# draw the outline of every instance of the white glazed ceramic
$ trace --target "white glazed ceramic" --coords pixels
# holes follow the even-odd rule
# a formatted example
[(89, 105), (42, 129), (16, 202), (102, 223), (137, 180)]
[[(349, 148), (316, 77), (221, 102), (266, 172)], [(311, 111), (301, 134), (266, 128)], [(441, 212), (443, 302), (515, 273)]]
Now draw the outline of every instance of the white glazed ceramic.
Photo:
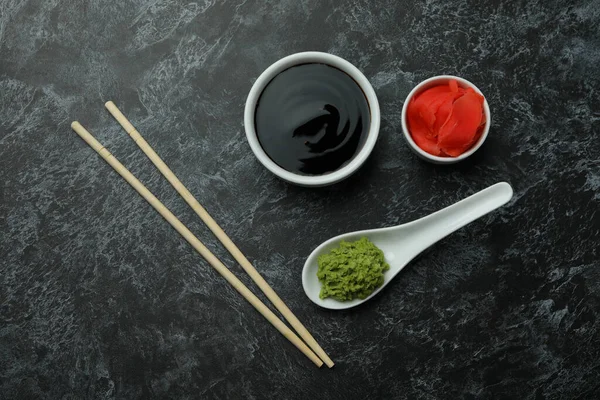
[[(245, 133), (253, 153), (264, 166), (279, 177), (289, 182), (303, 186), (326, 186), (340, 181), (351, 175), (363, 164), (370, 154), (378, 138), (380, 123), (380, 113), (379, 104), (375, 92), (366, 77), (351, 63), (335, 55), (319, 52), (302, 52), (285, 57), (274, 63), (263, 72), (256, 81), (250, 91), (245, 106), (244, 121)], [(370, 109), (371, 117), (367, 139), (359, 153), (345, 166), (333, 172), (322, 175), (312, 176), (299, 175), (285, 170), (272, 161), (266, 154), (258, 141), (255, 129), (255, 108), (262, 91), (273, 78), (283, 71), (293, 66), (308, 63), (320, 63), (330, 65), (343, 71), (357, 82), (365, 95)]]
[[(427, 248), (451, 233), (508, 202), (512, 198), (513, 190), (508, 183), (502, 182), (489, 187), (448, 207), (420, 219), (399, 226), (346, 233), (328, 240), (316, 248), (307, 259), (302, 272), (302, 280), (304, 291), (311, 301), (322, 307), (332, 309), (346, 309), (359, 305), (377, 295), (410, 261)], [(342, 240), (349, 241), (356, 241), (365, 236), (384, 252), (385, 259), (390, 264), (390, 269), (384, 273), (384, 284), (364, 300), (357, 299), (350, 301), (341, 302), (330, 298), (320, 299), (319, 294), (322, 284), (318, 281), (317, 274), (318, 267), (317, 260), (319, 255), (326, 253), (337, 247)]]
[(456, 80), (461, 88), (466, 88), (470, 87), (483, 96), (483, 93), (473, 84), (467, 80), (459, 77), (448, 75), (440, 75), (428, 79), (422, 82), (411, 91), (405, 100), (402, 111), (402, 128), (404, 136), (412, 151), (423, 159), (436, 164), (452, 164), (458, 162), (467, 158), (478, 150), (487, 138), (491, 124), (491, 117), (488, 103), (484, 96), (484, 103), (483, 107), (486, 118), (486, 122), (481, 137), (473, 147), (464, 153), (457, 157), (442, 157), (431, 155), (420, 148), (413, 140), (409, 132), (407, 120), (407, 111), (408, 105), (414, 96), (432, 87), (448, 83), (452, 79)]

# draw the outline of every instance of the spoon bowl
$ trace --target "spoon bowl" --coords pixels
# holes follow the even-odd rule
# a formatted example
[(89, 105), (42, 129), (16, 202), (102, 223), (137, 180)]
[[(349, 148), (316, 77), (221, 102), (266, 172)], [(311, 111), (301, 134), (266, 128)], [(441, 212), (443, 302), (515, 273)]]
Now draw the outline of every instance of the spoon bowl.
[[(376, 295), (414, 258), (424, 250), (451, 233), (482, 216), (507, 203), (512, 198), (513, 190), (507, 182), (500, 182), (485, 189), (448, 207), (420, 219), (399, 226), (359, 231), (343, 234), (330, 239), (320, 245), (310, 254), (305, 263), (302, 274), (302, 281), (304, 290), (309, 299), (321, 307), (338, 310), (351, 308), (363, 303)], [(341, 241), (356, 241), (365, 236), (383, 251), (386, 260), (390, 266), (389, 270), (384, 273), (384, 283), (365, 299), (356, 299), (342, 302), (330, 298), (320, 299), (319, 294), (321, 285), (317, 277), (318, 265), (317, 260), (319, 255), (324, 254), (339, 246)]]

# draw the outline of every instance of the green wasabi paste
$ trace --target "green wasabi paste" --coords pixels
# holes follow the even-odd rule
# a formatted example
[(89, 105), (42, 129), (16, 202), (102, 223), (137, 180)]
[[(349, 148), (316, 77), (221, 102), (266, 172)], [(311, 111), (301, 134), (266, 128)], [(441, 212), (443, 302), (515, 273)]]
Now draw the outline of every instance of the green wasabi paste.
[(384, 283), (384, 272), (389, 269), (389, 264), (385, 260), (383, 252), (364, 236), (360, 240), (353, 242), (341, 242), (339, 247), (332, 250), (327, 254), (323, 254), (318, 257), (318, 269), (317, 276), (322, 285), (319, 297), (322, 299), (331, 297), (339, 301), (347, 301), (355, 298), (364, 299)]

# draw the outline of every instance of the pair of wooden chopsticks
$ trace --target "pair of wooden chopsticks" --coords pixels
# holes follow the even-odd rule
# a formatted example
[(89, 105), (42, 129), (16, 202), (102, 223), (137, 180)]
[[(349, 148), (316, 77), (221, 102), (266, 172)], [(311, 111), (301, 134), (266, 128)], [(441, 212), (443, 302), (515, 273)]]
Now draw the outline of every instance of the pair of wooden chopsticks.
[(108, 110), (124, 129), (183, 198), (222, 243), (263, 292), (267, 297), (302, 338), (304, 342), (286, 325), (259, 299), (209, 250), (205, 247), (199, 239), (124, 166), (78, 122), (74, 121), (71, 125), (73, 130), (111, 166), (179, 232), (209, 263), (215, 269), (282, 334), (314, 363), (319, 367), (324, 363), (331, 368), (334, 363), (303, 325), (279, 297), (221, 228), (181, 182), (115, 105), (112, 101), (108, 101), (105, 105)]

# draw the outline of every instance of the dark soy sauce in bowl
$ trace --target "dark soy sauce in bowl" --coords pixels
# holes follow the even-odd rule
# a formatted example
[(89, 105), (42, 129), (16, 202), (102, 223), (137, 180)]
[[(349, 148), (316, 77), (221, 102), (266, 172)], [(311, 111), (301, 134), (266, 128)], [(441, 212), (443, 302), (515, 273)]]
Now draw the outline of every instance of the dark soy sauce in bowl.
[(304, 175), (321, 175), (335, 171), (348, 164), (361, 149), (366, 140), (370, 123), (370, 109), (366, 98), (360, 87), (352, 78), (342, 71), (326, 64), (309, 63), (291, 67), (276, 75), (266, 86), (259, 97), (255, 112), (255, 129), (258, 140), (263, 150), (272, 161), (287, 171)]

